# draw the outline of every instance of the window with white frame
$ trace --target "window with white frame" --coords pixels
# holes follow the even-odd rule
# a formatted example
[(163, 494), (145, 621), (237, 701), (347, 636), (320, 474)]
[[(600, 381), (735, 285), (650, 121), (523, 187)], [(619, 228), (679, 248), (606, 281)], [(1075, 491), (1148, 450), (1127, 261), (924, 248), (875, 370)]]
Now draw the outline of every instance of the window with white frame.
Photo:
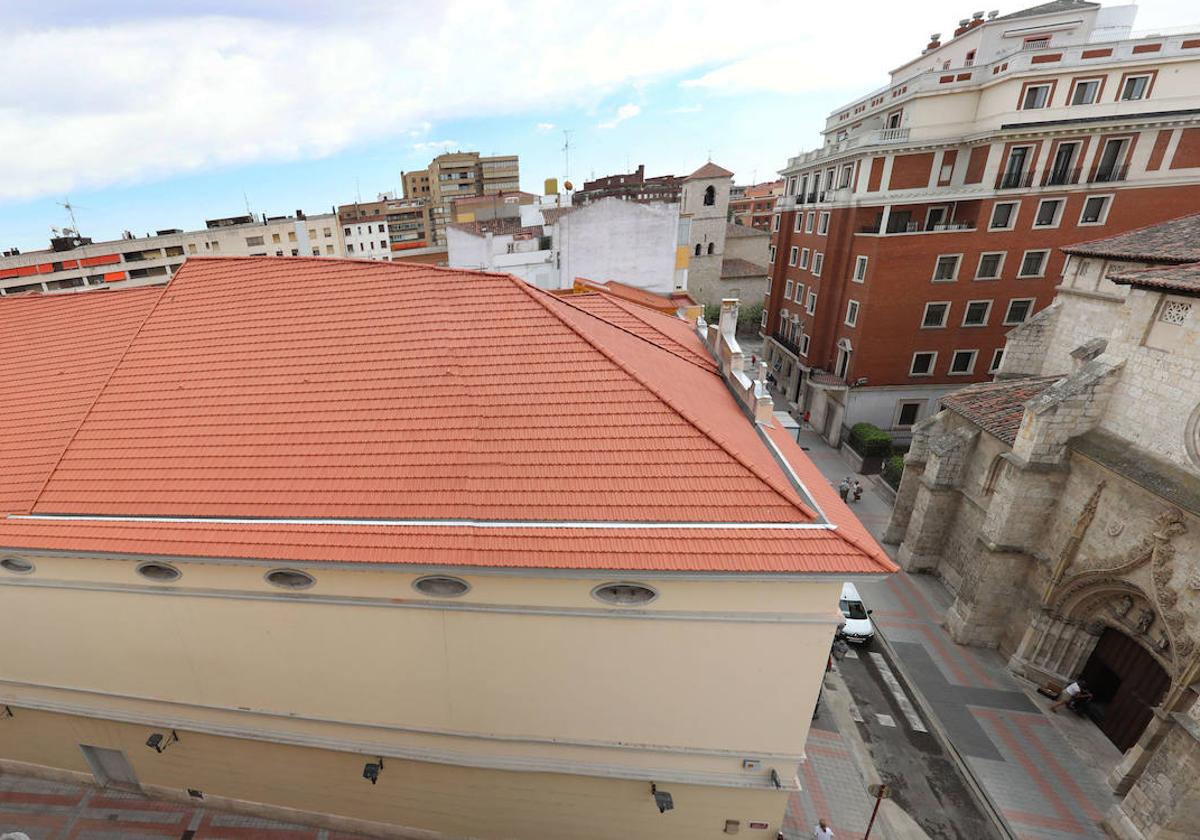
[(780, 215), (777, 213), (773, 215), (772, 224), (772, 232), (778, 232), (780, 227)]
[(993, 205), (992, 215), (989, 224), (989, 230), (1010, 230), (1014, 228), (1017, 216), (1018, 202), (998, 202)]
[(823, 267), (824, 254), (820, 252), (815, 252), (813, 256), (812, 271), (813, 275), (820, 278)]
[(1036, 299), (1028, 298), (1011, 299), (1008, 305), (1003, 323), (1006, 325), (1015, 325), (1023, 323), (1027, 320), (1032, 311)]
[(1000, 368), (1003, 358), (1004, 352), (1004, 348), (998, 348), (993, 351), (990, 364), (988, 371), (990, 373), (995, 373)]
[(814, 224), (816, 213), (811, 211), (806, 214), (805, 225), (805, 233), (813, 233)]
[(828, 212), (821, 212), (818, 224), (818, 228), (817, 231), (818, 235), (827, 235), (829, 228), (831, 214)]
[(808, 356), (811, 338), (808, 334), (803, 334), (800, 339), (799, 349), (800, 355)]
[(804, 298), (805, 284), (796, 282), (795, 292), (793, 297), (793, 301), (799, 304), (803, 304)]
[(853, 165), (847, 164), (842, 167), (840, 175), (839, 188), (849, 188), (853, 174)]
[(772, 245), (769, 248), (769, 262), (773, 264), (775, 262), (776, 250), (776, 246)]
[(1050, 98), (1051, 85), (1047, 84), (1037, 84), (1026, 87), (1022, 100), (1021, 106), (1021, 110), (1041, 109), (1049, 106)]
[(794, 176), (788, 178), (787, 185), (787, 196), (794, 196), (796, 193), (797, 180)]
[(979, 300), (968, 302), (964, 311), (962, 326), (967, 327), (973, 327), (986, 326), (989, 318), (990, 310), (992, 304), (992, 300)]
[(808, 294), (806, 309), (806, 312), (811, 315), (815, 315), (817, 304), (817, 300), (818, 296), (816, 292), (810, 290)]
[(910, 365), (910, 376), (929, 376), (933, 375), (936, 363), (937, 351), (917, 351), (913, 356)]
[(766, 326), (767, 326), (768, 314), (766, 307), (764, 307), (761, 315), (760, 330), (765, 330)]
[(1046, 250), (1031, 250), (1024, 253), (1021, 265), (1017, 276), (1021, 278), (1036, 277), (1040, 277), (1044, 276), (1045, 269), (1049, 252)]
[(860, 255), (856, 257), (854, 273), (853, 274), (853, 281), (861, 283), (865, 281), (868, 263), (868, 257)]
[(799, 248), (795, 246), (791, 246), (789, 254), (788, 266), (796, 266), (798, 258), (799, 252)]
[(856, 327), (859, 310), (859, 303), (854, 300), (848, 300), (847, 309), (845, 319), (845, 323), (847, 326)]
[(795, 213), (794, 222), (793, 232), (800, 232), (802, 228), (802, 224), (804, 216), (804, 213), (800, 212)]
[(806, 269), (809, 267), (810, 259), (810, 248), (802, 248), (800, 256), (800, 269)]
[(970, 375), (973, 371), (978, 350), (955, 350), (952, 356), (949, 372), (950, 375)]
[(921, 409), (926, 401), (922, 400), (902, 400), (897, 402), (894, 426), (900, 428), (906, 428), (915, 425), (919, 418)]
[(921, 325), (923, 329), (944, 328), (947, 322), (951, 304), (948, 302), (928, 302), (926, 303)]
[(975, 279), (980, 280), (991, 280), (998, 279), (1001, 274), (1005, 256), (1005, 252), (986, 252), (981, 254), (977, 268)]
[(1090, 196), (1085, 201), (1079, 220), (1079, 225), (1101, 225), (1105, 223), (1111, 202), (1111, 196)]
[(1048, 227), (1052, 228), (1058, 226), (1065, 203), (1065, 199), (1043, 199), (1039, 203), (1033, 224), (1034, 227)]
[(1100, 79), (1081, 79), (1074, 82), (1069, 104), (1073, 106), (1091, 104), (1095, 102), (1098, 95), (1100, 83)]
[(1146, 97), (1148, 92), (1151, 76), (1147, 74), (1126, 77), (1121, 90), (1120, 99), (1124, 101), (1140, 100)]
[(942, 255), (938, 256), (935, 264), (935, 268), (932, 279), (935, 282), (954, 282), (957, 278), (958, 269), (961, 258), (961, 255), (957, 254), (951, 255)]
[(784, 299), (787, 300), (791, 298), (793, 286), (793, 281), (789, 279), (785, 281), (784, 295)]

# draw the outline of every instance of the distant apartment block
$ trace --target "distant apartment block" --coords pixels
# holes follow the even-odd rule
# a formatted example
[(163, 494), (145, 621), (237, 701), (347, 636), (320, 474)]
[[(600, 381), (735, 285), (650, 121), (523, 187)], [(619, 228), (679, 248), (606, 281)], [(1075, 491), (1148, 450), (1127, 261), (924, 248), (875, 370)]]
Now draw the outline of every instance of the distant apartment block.
[(425, 199), (397, 199), (393, 194), (383, 193), (373, 202), (358, 202), (339, 206), (337, 212), (347, 256), (362, 259), (390, 260), (409, 257), (431, 247), (429, 204)]
[(775, 199), (784, 193), (785, 181), (781, 179), (774, 181), (745, 186), (734, 186), (731, 192), (729, 205), (730, 221), (736, 224), (742, 225), (769, 232), (775, 207)]
[(429, 200), (430, 210), (431, 244), (444, 246), (446, 242), (445, 231), (447, 225), (453, 223), (455, 217), (453, 206), (457, 199), (519, 191), (519, 160), (517, 155), (495, 156), (482, 156), (477, 152), (452, 152), (436, 156), (425, 170), (402, 173), (405, 199), (423, 198)]
[(208, 220), (204, 230), (165, 229), (140, 238), (128, 232), (122, 239), (97, 243), (70, 230), (51, 240), (51, 248), (25, 253), (13, 248), (0, 253), (0, 296), (34, 292), (76, 291), (108, 286), (139, 286), (167, 282), (188, 256), (271, 256), (342, 257), (344, 248), (338, 217), (332, 213), (309, 216), (299, 209), (293, 216), (259, 217), (244, 215)]
[(771, 373), (789, 398), (831, 442), (839, 442), (843, 429), (867, 420), (901, 437), (938, 409), (941, 396), (966, 384), (989, 380), (1000, 367), (1006, 333), (1051, 303), (1064, 270), (1063, 246), (1101, 238), (1200, 210), (1200, 33), (1130, 36), (1135, 7), (1060, 0), (1002, 16), (963, 20), (946, 43), (934, 36), (919, 56), (892, 72), (891, 83), (839, 108), (827, 118), (822, 147), (795, 156), (781, 171), (787, 182), (773, 219), (772, 276), (763, 328)]
[(604, 198), (611, 197), (643, 203), (658, 202), (679, 203), (684, 177), (668, 175), (645, 178), (644, 165), (640, 164), (634, 173), (611, 175), (585, 182), (580, 190), (573, 193), (572, 200), (575, 205), (584, 205)]

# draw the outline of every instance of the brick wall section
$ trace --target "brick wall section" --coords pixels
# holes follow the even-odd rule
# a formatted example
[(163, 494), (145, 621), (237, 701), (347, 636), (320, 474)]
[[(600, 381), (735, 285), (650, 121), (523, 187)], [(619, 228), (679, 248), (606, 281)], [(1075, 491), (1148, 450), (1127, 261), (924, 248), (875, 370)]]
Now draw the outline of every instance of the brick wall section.
[(964, 181), (965, 184), (976, 184), (981, 183), (991, 149), (990, 145), (983, 145), (971, 149), (970, 155)]
[(889, 190), (921, 188), (929, 184), (934, 155), (930, 153), (908, 155), (899, 155), (894, 158), (889, 181)]
[(885, 162), (885, 158), (872, 158), (870, 164), (870, 172), (868, 177), (867, 192), (878, 192), (881, 187), (882, 178)]
[(1181, 135), (1169, 167), (1172, 170), (1200, 167), (1200, 128), (1187, 128), (1182, 130)]
[(1174, 131), (1170, 129), (1163, 129), (1158, 132), (1146, 167), (1148, 171), (1155, 171), (1161, 168), (1167, 149)]

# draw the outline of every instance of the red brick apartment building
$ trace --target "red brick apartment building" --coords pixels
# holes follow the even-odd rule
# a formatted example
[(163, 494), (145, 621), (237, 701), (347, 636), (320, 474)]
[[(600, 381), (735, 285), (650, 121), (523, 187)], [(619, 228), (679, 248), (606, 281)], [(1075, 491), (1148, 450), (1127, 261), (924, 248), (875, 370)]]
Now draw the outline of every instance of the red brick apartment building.
[(786, 181), (781, 179), (776, 181), (761, 183), (743, 187), (734, 187), (729, 203), (731, 222), (766, 231), (770, 230), (775, 209), (776, 198), (783, 194)]
[(572, 203), (582, 205), (608, 197), (614, 197), (644, 203), (652, 202), (679, 203), (683, 180), (682, 176), (666, 175), (647, 178), (644, 171), (644, 164), (639, 164), (637, 170), (631, 173), (611, 175), (585, 182), (582, 188), (572, 194)]
[(1200, 34), (1131, 37), (1134, 7), (1060, 0), (1007, 15), (964, 20), (944, 44), (936, 34), (918, 58), (891, 72), (891, 83), (829, 115), (821, 148), (794, 156), (781, 171), (787, 185), (775, 208), (770, 286), (764, 316), (765, 356), (777, 385), (833, 444), (852, 424), (868, 420), (902, 438), (913, 425), (936, 411), (940, 396), (967, 383), (989, 380), (1000, 362), (1006, 332), (1052, 301), (1066, 258), (1059, 248), (1200, 211)]

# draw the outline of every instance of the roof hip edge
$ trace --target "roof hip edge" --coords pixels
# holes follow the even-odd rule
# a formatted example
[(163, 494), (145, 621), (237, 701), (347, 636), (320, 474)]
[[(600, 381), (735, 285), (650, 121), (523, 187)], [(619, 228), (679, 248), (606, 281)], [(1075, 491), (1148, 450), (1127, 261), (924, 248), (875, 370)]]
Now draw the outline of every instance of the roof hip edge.
[[(816, 520), (822, 517), (798, 500), (791, 497), (795, 491), (785, 487), (778, 481), (764, 475), (729, 446), (722, 437), (709, 430), (695, 418), (669, 400), (609, 351), (601, 346), (564, 319), (549, 306), (541, 291), (514, 277), (510, 277), (526, 294), (558, 321), (655, 396), (660, 401), (707, 438), (759, 480), (804, 515)], [(739, 414), (743, 413), (739, 404)], [(563, 299), (554, 297), (557, 302)], [(579, 311), (574, 306), (572, 311)], [(619, 330), (615, 325), (608, 324)]]

